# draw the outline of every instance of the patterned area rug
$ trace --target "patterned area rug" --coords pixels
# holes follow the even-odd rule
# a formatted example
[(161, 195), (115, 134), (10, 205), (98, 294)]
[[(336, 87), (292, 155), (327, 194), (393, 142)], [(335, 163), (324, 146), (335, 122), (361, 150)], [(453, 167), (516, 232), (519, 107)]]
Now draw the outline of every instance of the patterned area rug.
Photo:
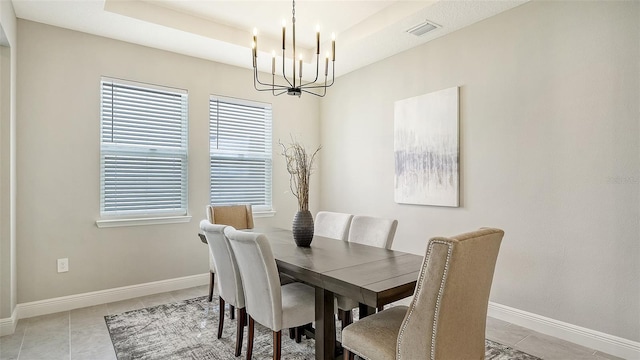
[[(229, 319), (228, 310), (225, 319), (223, 335), (221, 339), (216, 339), (218, 320), (218, 306), (217, 297), (212, 303), (208, 303), (205, 296), (184, 301), (126, 312), (122, 314), (105, 316), (106, 322), (118, 360), (141, 359), (173, 359), (177, 360), (192, 359), (197, 360), (234, 359), (236, 320)], [(296, 343), (288, 337), (288, 332), (283, 332), (282, 341), (282, 359), (309, 360), (314, 358), (314, 340), (304, 338), (300, 344)], [(541, 359), (486, 339), (486, 360), (539, 360)], [(253, 358), (257, 360), (267, 360), (272, 358), (272, 336), (270, 330), (256, 323)], [(246, 327), (244, 341), (241, 359), (246, 355)]]

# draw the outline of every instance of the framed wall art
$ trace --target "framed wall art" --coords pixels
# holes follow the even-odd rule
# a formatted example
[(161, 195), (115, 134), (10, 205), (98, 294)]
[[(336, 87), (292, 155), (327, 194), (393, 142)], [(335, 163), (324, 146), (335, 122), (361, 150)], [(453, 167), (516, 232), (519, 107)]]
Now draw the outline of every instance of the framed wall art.
[(394, 198), (397, 203), (454, 207), (459, 207), (459, 87), (450, 88), (398, 101), (394, 105), (394, 136), (395, 182)]

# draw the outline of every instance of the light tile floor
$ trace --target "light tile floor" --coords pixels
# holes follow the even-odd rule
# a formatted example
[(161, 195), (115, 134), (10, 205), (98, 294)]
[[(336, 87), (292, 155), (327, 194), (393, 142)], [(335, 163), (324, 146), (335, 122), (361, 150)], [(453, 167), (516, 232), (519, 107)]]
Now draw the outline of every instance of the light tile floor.
[[(14, 334), (0, 338), (0, 360), (10, 359), (29, 360), (63, 359), (110, 360), (116, 359), (112, 344), (104, 320), (104, 315), (117, 314), (127, 311), (206, 295), (208, 290), (207, 285), (95, 306), (20, 320)], [(547, 360), (564, 360), (579, 359), (596, 360), (609, 359), (613, 360), (618, 358), (496, 319), (488, 318), (487, 325), (487, 338), (516, 348)]]

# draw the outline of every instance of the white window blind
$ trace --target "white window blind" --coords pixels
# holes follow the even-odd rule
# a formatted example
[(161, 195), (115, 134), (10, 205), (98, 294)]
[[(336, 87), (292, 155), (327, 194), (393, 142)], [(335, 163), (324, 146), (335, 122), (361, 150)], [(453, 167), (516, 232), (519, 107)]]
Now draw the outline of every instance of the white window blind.
[(101, 82), (101, 215), (183, 215), (187, 213), (187, 126), (188, 100), (186, 91), (118, 80), (103, 78)]
[(210, 203), (215, 204), (252, 204), (254, 211), (267, 211), (272, 209), (271, 196), (272, 166), (272, 112), (271, 105), (235, 99), (211, 96), (210, 101)]

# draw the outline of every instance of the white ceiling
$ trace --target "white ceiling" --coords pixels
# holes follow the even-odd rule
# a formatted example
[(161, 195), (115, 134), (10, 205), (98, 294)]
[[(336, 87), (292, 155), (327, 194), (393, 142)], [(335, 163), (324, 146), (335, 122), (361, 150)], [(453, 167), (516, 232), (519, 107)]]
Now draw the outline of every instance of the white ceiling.
[[(292, 6), (291, 1), (271, 0), (236, 1), (206, 0), (12, 0), (17, 17), (43, 23), (247, 68), (251, 68), (251, 45), (253, 28), (258, 28), (259, 69), (271, 72), (271, 53), (274, 49), (281, 56), (281, 23), (284, 18), (287, 24), (287, 50), (291, 49), (291, 28)], [(305, 79), (315, 75), (315, 29), (319, 24), (321, 31), (321, 59), (330, 48), (331, 32), (336, 33), (336, 77), (429, 41), (522, 4), (529, 0), (472, 0), (468, 1), (446, 0), (349, 0), (345, 1), (299, 0), (295, 3), (297, 52), (304, 54)], [(438, 24), (439, 28), (420, 37), (405, 33), (408, 29), (426, 20)]]

